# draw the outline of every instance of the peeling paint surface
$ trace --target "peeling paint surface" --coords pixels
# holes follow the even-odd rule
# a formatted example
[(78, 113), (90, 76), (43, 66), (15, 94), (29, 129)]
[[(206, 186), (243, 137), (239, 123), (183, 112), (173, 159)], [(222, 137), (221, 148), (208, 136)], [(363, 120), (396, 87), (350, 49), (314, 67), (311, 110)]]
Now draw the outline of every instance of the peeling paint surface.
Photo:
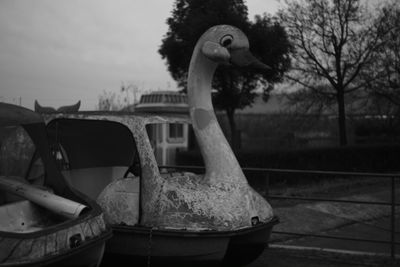
[(105, 215), (105, 219), (107, 223), (112, 224), (137, 225), (139, 217), (139, 178), (135, 178), (125, 178), (114, 181), (107, 185), (97, 199), (98, 204), (101, 206)]

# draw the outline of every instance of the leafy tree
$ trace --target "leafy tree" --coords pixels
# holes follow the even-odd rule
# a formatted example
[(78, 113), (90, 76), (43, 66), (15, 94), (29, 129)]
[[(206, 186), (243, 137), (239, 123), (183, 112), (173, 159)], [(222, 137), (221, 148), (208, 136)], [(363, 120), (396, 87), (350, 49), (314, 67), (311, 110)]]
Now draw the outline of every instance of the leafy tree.
[(364, 88), (370, 81), (361, 75), (364, 69), (373, 63), (373, 53), (382, 46), (383, 42), (379, 37), (387, 34), (382, 27), (381, 21), (373, 20), (366, 7), (361, 4), (359, 0), (295, 0), (286, 2), (286, 7), (278, 13), (282, 24), (286, 27), (291, 42), (294, 47), (294, 52), (292, 56), (293, 71), (286, 77), (293, 83), (299, 85), (304, 92), (314, 95), (313, 99), (328, 103), (336, 103), (337, 107), (340, 144), (347, 145), (345, 103), (345, 95), (353, 94), (357, 91)]
[(176, 0), (171, 16), (167, 21), (169, 28), (162, 42), (159, 52), (168, 65), (168, 70), (181, 88), (186, 90), (186, 83), (188, 68), (193, 50), (197, 41), (206, 30), (214, 25), (227, 24), (238, 27), (249, 37), (250, 49), (255, 56), (273, 68), (270, 72), (260, 74), (253, 70), (239, 70), (232, 66), (219, 66), (216, 71), (212, 85), (215, 92), (213, 96), (214, 107), (226, 111), (231, 130), (231, 145), (235, 150), (236, 146), (235, 138), (236, 126), (234, 118), (235, 110), (243, 108), (252, 104), (256, 95), (255, 90), (261, 87), (266, 100), (274, 84), (282, 80), (283, 74), (289, 67), (290, 63), (289, 56), (290, 45), (284, 30), (275, 19), (268, 15), (256, 16), (255, 22), (249, 22), (247, 8), (242, 0)]

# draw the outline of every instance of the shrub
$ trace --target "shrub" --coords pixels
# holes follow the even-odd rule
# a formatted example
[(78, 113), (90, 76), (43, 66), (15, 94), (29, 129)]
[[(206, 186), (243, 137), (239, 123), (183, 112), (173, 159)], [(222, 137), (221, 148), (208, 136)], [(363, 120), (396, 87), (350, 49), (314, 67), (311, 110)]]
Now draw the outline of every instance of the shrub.
[[(395, 172), (400, 171), (400, 166), (399, 162), (400, 154), (400, 145), (367, 145), (336, 147), (328, 147), (301, 149), (294, 150), (266, 151), (241, 151), (236, 154), (239, 162), (242, 167), (274, 168), (281, 169), (335, 171), (364, 172)], [(202, 158), (198, 151), (182, 151), (177, 154), (177, 165), (189, 165), (204, 166)], [(278, 183), (284, 183), (291, 184), (304, 183), (303, 175), (269, 174), (271, 184)], [(248, 172), (246, 176), (251, 184), (256, 187), (265, 178), (266, 174), (262, 173)], [(311, 177), (308, 174), (307, 181), (311, 182), (317, 179), (320, 180), (320, 177)]]

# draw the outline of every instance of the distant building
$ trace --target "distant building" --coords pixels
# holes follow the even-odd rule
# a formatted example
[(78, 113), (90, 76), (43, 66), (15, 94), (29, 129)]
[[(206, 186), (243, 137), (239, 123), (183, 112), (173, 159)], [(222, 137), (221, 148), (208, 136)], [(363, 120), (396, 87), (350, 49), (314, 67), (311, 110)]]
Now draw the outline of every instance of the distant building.
[(189, 109), (188, 104), (187, 95), (174, 91), (158, 91), (142, 95), (139, 103), (135, 107), (135, 112), (163, 113), (182, 114), (189, 114)]
[[(173, 123), (167, 124), (150, 124), (146, 126), (146, 129), (152, 146), (158, 163), (160, 165), (174, 165), (177, 150), (187, 150), (188, 146), (189, 124)], [(189, 109), (187, 101), (187, 96), (178, 92), (170, 91), (158, 91), (142, 95), (139, 103), (135, 107), (135, 112), (155, 113), (177, 115), (189, 115)]]

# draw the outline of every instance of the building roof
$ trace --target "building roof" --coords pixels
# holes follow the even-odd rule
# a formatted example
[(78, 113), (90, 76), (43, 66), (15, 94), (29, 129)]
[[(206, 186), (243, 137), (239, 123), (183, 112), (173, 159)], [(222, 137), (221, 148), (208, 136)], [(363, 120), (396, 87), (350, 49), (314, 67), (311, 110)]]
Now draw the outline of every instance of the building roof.
[(135, 107), (135, 112), (141, 112), (164, 113), (189, 113), (189, 109), (187, 95), (174, 91), (156, 91), (158, 92), (153, 92), (149, 94), (142, 95), (139, 103)]

